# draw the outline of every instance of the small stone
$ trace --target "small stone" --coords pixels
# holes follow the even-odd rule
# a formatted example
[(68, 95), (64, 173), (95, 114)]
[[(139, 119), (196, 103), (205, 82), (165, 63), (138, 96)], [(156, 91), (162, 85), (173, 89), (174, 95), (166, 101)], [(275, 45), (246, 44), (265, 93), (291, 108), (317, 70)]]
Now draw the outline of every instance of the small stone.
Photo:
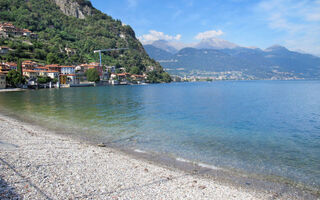
[(205, 187), (207, 186), (199, 186), (199, 189), (203, 189), (202, 190), (207, 188)]
[(247, 182), (246, 181), (246, 185), (251, 185), (251, 183)]
[(143, 170), (146, 172), (150, 171), (146, 168)]
[(196, 179), (195, 181), (194, 179), (193, 183), (197, 183)]
[(102, 143), (99, 143), (98, 146), (101, 147), (106, 147), (106, 145)]

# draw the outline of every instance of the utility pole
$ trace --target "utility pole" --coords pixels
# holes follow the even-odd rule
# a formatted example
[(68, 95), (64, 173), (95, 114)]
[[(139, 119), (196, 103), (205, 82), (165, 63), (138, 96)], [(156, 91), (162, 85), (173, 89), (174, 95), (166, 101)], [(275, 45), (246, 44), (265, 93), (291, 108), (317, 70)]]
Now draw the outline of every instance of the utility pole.
[(100, 61), (100, 67), (102, 67), (102, 57), (101, 52), (107, 52), (111, 51), (126, 50), (130, 48), (120, 48), (118, 49), (109, 49), (95, 50), (94, 53), (99, 53)]

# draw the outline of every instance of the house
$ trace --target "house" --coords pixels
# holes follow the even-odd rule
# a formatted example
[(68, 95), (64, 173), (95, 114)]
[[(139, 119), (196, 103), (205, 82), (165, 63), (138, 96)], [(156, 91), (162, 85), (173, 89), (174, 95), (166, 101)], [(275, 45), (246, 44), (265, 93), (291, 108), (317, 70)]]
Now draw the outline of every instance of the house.
[(8, 37), (10, 35), (16, 35), (16, 27), (11, 23), (1, 23), (0, 25), (0, 29), (1, 35), (5, 36), (3, 37)]
[(50, 77), (52, 79), (58, 78), (60, 73), (58, 72), (60, 71), (49, 70), (51, 71), (46, 71), (48, 77)]
[(48, 70), (61, 72), (61, 67), (57, 64), (50, 64), (52, 65), (48, 65), (44, 66), (49, 69)]
[(146, 77), (145, 75), (138, 75), (134, 74), (129, 77), (133, 80), (131, 81), (133, 81), (137, 83), (138, 84), (145, 83)]
[(0, 63), (0, 74), (2, 71), (2, 73), (10, 71), (10, 69), (6, 64), (2, 63), (1, 65)]
[(73, 66), (60, 66), (61, 70), (61, 74), (67, 75), (68, 74), (75, 74), (75, 67)]
[(119, 73), (117, 74), (116, 74), (119, 80), (122, 81), (126, 81), (128, 77), (129, 79), (130, 75), (129, 73)]
[(0, 54), (7, 54), (9, 51), (9, 47), (4, 46), (0, 46)]
[(4, 64), (10, 68), (10, 70), (17, 70), (17, 63), (12, 62), (8, 62)]
[(38, 64), (37, 63), (30, 60), (25, 60), (27, 61), (23, 61), (22, 64), (22, 68), (23, 70), (28, 69), (29, 70), (33, 70), (38, 67)]
[(0, 23), (0, 36), (6, 38), (10, 36), (24, 36), (28, 37), (37, 38), (37, 34), (33, 33), (29, 30), (27, 29), (23, 29), (16, 27), (11, 23), (6, 22), (4, 23)]
[(116, 71), (116, 67), (114, 66), (108, 66), (106, 67), (106, 71), (107, 71), (111, 73), (115, 73)]
[(0, 72), (0, 89), (2, 89), (6, 88), (6, 74)]
[(39, 71), (35, 70), (25, 69), (23, 71), (23, 75), (29, 78), (30, 79), (36, 79), (39, 75)]
[(49, 70), (33, 70), (38, 72), (38, 76), (46, 76), (51, 78), (52, 79), (58, 78), (59, 76), (59, 71)]
[(23, 36), (25, 36), (30, 37), (31, 35), (31, 31), (30, 31), (27, 29), (23, 29), (22, 32), (23, 32)]

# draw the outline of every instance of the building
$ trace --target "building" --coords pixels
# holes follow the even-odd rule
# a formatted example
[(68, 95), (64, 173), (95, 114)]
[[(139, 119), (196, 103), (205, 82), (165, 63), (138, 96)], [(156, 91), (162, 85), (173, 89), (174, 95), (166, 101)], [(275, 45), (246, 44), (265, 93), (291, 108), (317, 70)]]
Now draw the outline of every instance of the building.
[(7, 54), (9, 51), (9, 47), (4, 46), (0, 46), (0, 54)]
[(60, 73), (58, 72), (60, 71), (56, 71), (52, 70), (50, 71), (48, 71), (46, 72), (48, 77), (50, 77), (52, 79), (58, 78)]
[(39, 75), (39, 71), (35, 70), (25, 69), (23, 71), (23, 76), (25, 76), (29, 78), (30, 79), (36, 79)]
[(106, 67), (106, 71), (107, 71), (111, 73), (115, 73), (116, 71), (116, 67), (114, 66), (108, 66)]
[(24, 36), (28, 37), (37, 38), (37, 34), (33, 33), (29, 30), (27, 29), (23, 29), (16, 27), (11, 23), (6, 22), (4, 23), (0, 23), (0, 36), (6, 38), (10, 36)]
[(10, 69), (6, 64), (2, 63), (1, 65), (0, 63), (0, 74), (2, 71), (2, 73), (10, 71)]
[(132, 81), (137, 83), (138, 84), (145, 83), (146, 77), (145, 75), (138, 75), (134, 74), (130, 76), (130, 77)]
[(2, 89), (6, 88), (6, 75), (5, 74), (0, 72), (0, 89)]
[(8, 62), (4, 64), (10, 68), (10, 70), (17, 70), (17, 63), (12, 62)]
[(48, 65), (44, 66), (49, 69), (48, 70), (56, 71), (61, 72), (61, 67), (57, 64), (50, 64), (52, 65)]
[(73, 66), (60, 66), (61, 70), (61, 74), (67, 75), (70, 74), (75, 74), (75, 67)]
[(27, 60), (22, 62), (22, 67), (23, 71), (27, 69), (28, 70), (33, 70), (39, 66), (37, 63), (30, 60)]

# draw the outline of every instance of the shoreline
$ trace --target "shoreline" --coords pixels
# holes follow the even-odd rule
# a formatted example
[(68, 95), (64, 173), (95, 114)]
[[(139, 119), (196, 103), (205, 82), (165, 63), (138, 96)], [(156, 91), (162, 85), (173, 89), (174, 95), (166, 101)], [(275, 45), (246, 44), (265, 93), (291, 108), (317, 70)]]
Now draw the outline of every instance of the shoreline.
[[(152, 155), (142, 151), (123, 151), (109, 146), (104, 148), (75, 139), (69, 136), (57, 134), (40, 127), (29, 124), (4, 115), (0, 114), (0, 141), (1, 169), (0, 176), (7, 184), (13, 187), (18, 196), (28, 199), (43, 199), (45, 194), (49, 199), (66, 198), (87, 198), (102, 199), (115, 197), (121, 199), (125, 198), (134, 199), (160, 199), (164, 198), (169, 199), (255, 199), (302, 199), (316, 199), (316, 196), (302, 193), (289, 187), (282, 187), (275, 190), (278, 185), (268, 186), (269, 190), (264, 191), (266, 186), (259, 186), (258, 182), (248, 182), (248, 178), (240, 178), (228, 173), (215, 169), (208, 170), (208, 166), (198, 166), (194, 172), (194, 163), (188, 163), (184, 160), (173, 162), (169, 160), (163, 160), (174, 165), (165, 166), (157, 158), (152, 159)], [(208, 176), (208, 171), (213, 172), (212, 176)], [(29, 189), (26, 190), (26, 181)], [(0, 196), (4, 192), (0, 191)]]

